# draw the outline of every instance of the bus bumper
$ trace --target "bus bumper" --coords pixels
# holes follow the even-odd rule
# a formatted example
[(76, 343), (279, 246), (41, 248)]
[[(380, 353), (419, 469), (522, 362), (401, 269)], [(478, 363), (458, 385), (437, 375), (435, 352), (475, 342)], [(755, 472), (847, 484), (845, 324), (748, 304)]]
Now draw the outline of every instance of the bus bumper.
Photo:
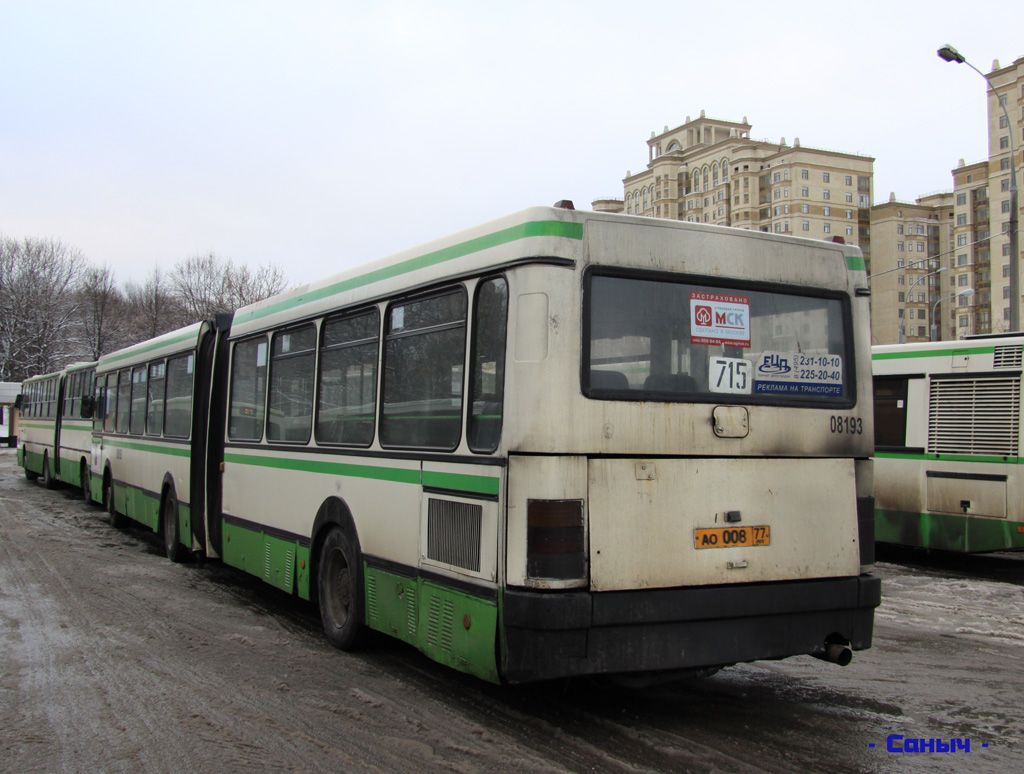
[(866, 574), (858, 577), (726, 586), (593, 593), (589, 592), (547, 593), (508, 589), (502, 594), (503, 672), (508, 683), (519, 683), (570, 676), (695, 669), (804, 654), (823, 655), (827, 638), (837, 635), (848, 640), (853, 651), (871, 647), (874, 610), (880, 602), (881, 579)]

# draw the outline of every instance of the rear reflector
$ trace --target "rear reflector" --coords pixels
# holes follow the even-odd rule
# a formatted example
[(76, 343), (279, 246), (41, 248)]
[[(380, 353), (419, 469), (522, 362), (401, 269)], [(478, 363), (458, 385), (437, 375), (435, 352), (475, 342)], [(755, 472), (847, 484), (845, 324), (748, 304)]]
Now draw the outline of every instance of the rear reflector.
[(527, 534), (527, 573), (530, 578), (566, 580), (583, 578), (585, 574), (583, 500), (530, 500), (527, 504), (528, 527)]

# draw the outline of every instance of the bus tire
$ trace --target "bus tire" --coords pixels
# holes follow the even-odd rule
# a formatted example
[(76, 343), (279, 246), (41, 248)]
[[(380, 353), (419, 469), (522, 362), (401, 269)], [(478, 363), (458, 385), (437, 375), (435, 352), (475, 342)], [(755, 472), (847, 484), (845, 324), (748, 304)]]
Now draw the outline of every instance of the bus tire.
[(86, 461), (83, 459), (80, 463), (80, 485), (83, 498), (87, 505), (91, 503), (90, 469)]
[(318, 597), (322, 623), (328, 641), (335, 647), (344, 651), (357, 650), (364, 642), (366, 633), (363, 623), (363, 602), (362, 575), (360, 570), (358, 541), (346, 530), (333, 528), (323, 541), (318, 562)]
[(42, 479), (44, 487), (49, 490), (53, 490), (56, 486), (56, 482), (53, 475), (51, 474), (49, 465), (48, 454), (44, 453), (43, 462)]
[(106, 509), (110, 526), (116, 529), (121, 528), (124, 524), (124, 517), (117, 512), (115, 504), (113, 478), (108, 476), (105, 480), (103, 491), (103, 503)]
[(165, 492), (162, 504), (160, 521), (166, 555), (172, 562), (179, 563), (185, 560), (186, 551), (180, 540), (180, 526), (178, 518), (178, 505), (174, 489), (171, 485)]

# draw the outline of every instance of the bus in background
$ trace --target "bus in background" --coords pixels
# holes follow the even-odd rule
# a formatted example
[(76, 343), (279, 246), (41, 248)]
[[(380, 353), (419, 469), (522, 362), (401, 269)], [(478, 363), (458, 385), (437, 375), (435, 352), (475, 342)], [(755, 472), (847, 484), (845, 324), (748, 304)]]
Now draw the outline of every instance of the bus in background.
[(96, 365), (91, 464), (92, 498), (106, 509), (111, 525), (118, 526), (125, 516), (161, 533), (168, 558), (179, 562), (190, 552), (205, 553), (205, 494), (209, 401), (217, 339), (229, 321), (227, 317), (199, 323), (103, 356)]
[(1024, 548), (1024, 488), (1020, 474), (1022, 334), (973, 336), (965, 340), (877, 346), (872, 350), (875, 402), (875, 464), (876, 540), (885, 543), (967, 553), (988, 552)]
[(740, 662), (809, 654), (842, 664), (870, 643), (881, 583), (869, 573), (873, 564), (872, 431), (867, 281), (860, 252), (849, 246), (719, 227), (574, 210), (568, 205), (529, 210), (242, 308), (228, 321), (204, 323), (102, 358), (97, 369), (98, 411), (94, 433), (94, 492), (108, 507), (163, 532), (172, 559), (184, 548), (250, 572), (286, 592), (317, 602), (328, 641), (342, 649), (357, 648), (368, 628), (397, 637), (441, 663), (494, 682), (518, 683), (577, 675), (704, 674)]
[(24, 382), (20, 407), (21, 443), (18, 454), (27, 478), (31, 481), (41, 477), (47, 488), (54, 488), (59, 481), (81, 490), (87, 495), (91, 430), (89, 397), (93, 388), (94, 362), (74, 364), (62, 371), (31, 378)]

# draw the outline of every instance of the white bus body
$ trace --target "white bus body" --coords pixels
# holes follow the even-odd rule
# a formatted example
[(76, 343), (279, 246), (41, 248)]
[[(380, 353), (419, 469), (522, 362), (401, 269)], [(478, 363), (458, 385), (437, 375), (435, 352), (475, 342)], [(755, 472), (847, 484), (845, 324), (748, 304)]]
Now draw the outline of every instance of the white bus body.
[[(356, 647), (366, 626), (401, 638), (436, 660), (493, 681), (521, 682), (582, 674), (705, 671), (737, 662), (810, 654), (844, 662), (852, 649), (869, 648), (880, 583), (873, 577), (872, 426), (867, 286), (863, 258), (854, 247), (732, 229), (556, 208), (535, 208), (238, 310), (229, 321), (190, 328), (103, 358), (96, 373), (106, 403), (149, 394), (118, 381), (192, 352), (196, 359), (189, 437), (169, 439), (141, 422), (97, 419), (93, 468), (102, 501), (164, 533), (169, 553), (179, 545), (244, 569), (299, 597), (318, 600), (328, 638), (340, 648)], [(178, 526), (164, 517), (170, 481)], [(162, 412), (149, 395), (145, 416)]]
[(873, 347), (876, 425), (875, 486), (876, 506), (876, 537), (879, 542), (968, 553), (1024, 548), (1024, 488), (1020, 474), (1022, 335), (998, 335), (951, 341)]
[(31, 378), (25, 382), (22, 389), (21, 418), (21, 444), (19, 450), (19, 461), (31, 481), (41, 476), (47, 488), (53, 488), (59, 482), (87, 491), (89, 484), (89, 466), (91, 430), (92, 426), (87, 412), (83, 412), (83, 400), (92, 394), (95, 362), (75, 364), (62, 371)]

